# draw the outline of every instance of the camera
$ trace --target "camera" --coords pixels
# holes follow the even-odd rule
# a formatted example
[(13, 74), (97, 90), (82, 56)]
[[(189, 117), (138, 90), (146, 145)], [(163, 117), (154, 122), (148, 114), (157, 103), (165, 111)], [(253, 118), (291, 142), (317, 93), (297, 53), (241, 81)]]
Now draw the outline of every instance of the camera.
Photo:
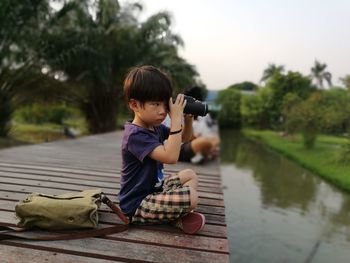
[(185, 95), (184, 97), (187, 102), (185, 107), (184, 109), (184, 113), (186, 114), (190, 114), (196, 116), (204, 116), (209, 112), (207, 104), (200, 101), (190, 96)]

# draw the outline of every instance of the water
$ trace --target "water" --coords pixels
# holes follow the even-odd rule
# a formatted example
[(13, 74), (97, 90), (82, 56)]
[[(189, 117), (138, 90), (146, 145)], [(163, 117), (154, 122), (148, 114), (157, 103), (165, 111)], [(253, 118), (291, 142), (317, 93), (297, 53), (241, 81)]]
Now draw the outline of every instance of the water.
[(221, 171), (223, 180), (231, 262), (269, 262), (325, 262), (350, 262), (350, 195), (330, 185), (312, 173), (304, 169), (295, 163), (257, 143), (245, 139), (241, 134), (231, 131), (222, 131), (221, 141)]

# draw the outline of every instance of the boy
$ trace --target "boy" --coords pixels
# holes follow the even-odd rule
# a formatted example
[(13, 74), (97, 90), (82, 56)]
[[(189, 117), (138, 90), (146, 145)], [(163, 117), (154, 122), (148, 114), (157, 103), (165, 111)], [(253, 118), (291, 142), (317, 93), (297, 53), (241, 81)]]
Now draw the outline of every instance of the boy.
[[(190, 169), (183, 170), (164, 179), (163, 168), (163, 163), (171, 164), (177, 162), (179, 156), (182, 137), (187, 140), (192, 134), (192, 117), (186, 116), (183, 129), (181, 123), (184, 109), (186, 102), (183, 95), (179, 94), (174, 102), (171, 97), (172, 93), (172, 87), (169, 78), (157, 68), (149, 66), (131, 68), (124, 82), (124, 94), (129, 107), (134, 113), (134, 120), (126, 123), (122, 143), (122, 156), (121, 189), (119, 194), (120, 206), (124, 214), (128, 216), (132, 223), (171, 223), (182, 229), (185, 233), (194, 234), (203, 228), (206, 219), (201, 213), (190, 212), (196, 208), (198, 201), (197, 187), (198, 183), (197, 175)], [(171, 120), (171, 129), (161, 124), (169, 112)], [(163, 144), (166, 139), (167, 143)]]

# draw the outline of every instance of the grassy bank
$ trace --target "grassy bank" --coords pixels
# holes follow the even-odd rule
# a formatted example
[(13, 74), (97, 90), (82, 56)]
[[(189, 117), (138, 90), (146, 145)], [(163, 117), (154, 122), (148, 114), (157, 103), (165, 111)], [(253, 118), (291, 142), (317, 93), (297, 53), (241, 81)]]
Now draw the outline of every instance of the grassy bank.
[(285, 137), (275, 132), (269, 131), (244, 130), (243, 133), (248, 137), (257, 139), (271, 148), (292, 159), (304, 167), (312, 171), (337, 186), (349, 192), (350, 192), (350, 162), (340, 162), (338, 157), (342, 148), (347, 144), (347, 139), (338, 137), (322, 135), (318, 137), (315, 148), (310, 150), (304, 148), (302, 144), (302, 138), (298, 135), (291, 137)]
[[(5, 138), (0, 138), (0, 148), (4, 148), (17, 146), (27, 144), (34, 144), (53, 141), (67, 139), (63, 132), (64, 126), (65, 125), (79, 137), (89, 134), (87, 128), (85, 120), (81, 117), (77, 117), (64, 120), (64, 125), (60, 125), (52, 123), (34, 124), (25, 123), (19, 122), (14, 123), (10, 133), (9, 137)], [(117, 121), (116, 126), (118, 130), (124, 129), (122, 128), (126, 120), (129, 120), (131, 117), (125, 114), (120, 116)]]
[(4, 148), (17, 146), (27, 144), (34, 144), (52, 141), (63, 139), (67, 138), (66, 137), (63, 132), (63, 126), (54, 124), (47, 123), (49, 124), (33, 125), (35, 124), (15, 124), (10, 133), (9, 137), (5, 138), (0, 138), (0, 148)]
[[(63, 125), (54, 124), (52, 123), (35, 124), (31, 124), (18, 122), (14, 123), (8, 138), (0, 138), (0, 148), (4, 148), (17, 146), (27, 144), (34, 144), (52, 141), (59, 140), (68, 138), (63, 134)], [(71, 128), (71, 130), (76, 131), (78, 136), (81, 136), (87, 133), (85, 123), (83, 119), (78, 118), (76, 119), (70, 119), (65, 121), (65, 125)]]

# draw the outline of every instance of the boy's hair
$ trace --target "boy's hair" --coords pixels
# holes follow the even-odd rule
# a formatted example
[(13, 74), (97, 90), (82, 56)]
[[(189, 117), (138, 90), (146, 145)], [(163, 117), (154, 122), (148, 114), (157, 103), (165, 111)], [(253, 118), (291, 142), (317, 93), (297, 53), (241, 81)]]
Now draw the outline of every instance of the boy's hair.
[(147, 65), (138, 67), (134, 67), (130, 69), (124, 81), (124, 95), (127, 103), (130, 99), (134, 99), (139, 101), (143, 104), (147, 101), (164, 101), (167, 103), (172, 95), (172, 87), (171, 82), (167, 75), (155, 67)]

